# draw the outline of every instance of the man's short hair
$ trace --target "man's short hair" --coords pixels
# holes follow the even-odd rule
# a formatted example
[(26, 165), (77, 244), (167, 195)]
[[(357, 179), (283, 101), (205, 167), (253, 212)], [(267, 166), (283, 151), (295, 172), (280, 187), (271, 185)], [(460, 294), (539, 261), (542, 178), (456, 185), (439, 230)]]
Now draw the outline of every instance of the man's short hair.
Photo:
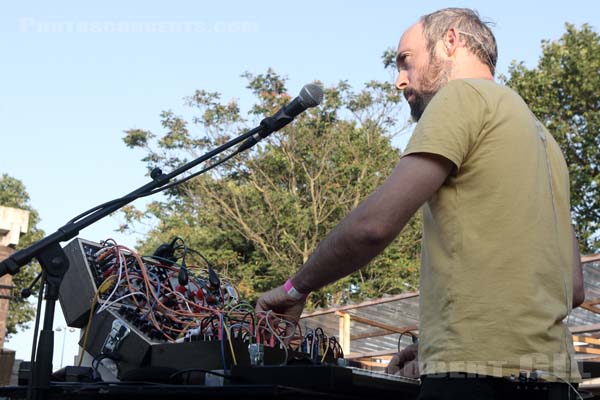
[(435, 47), (438, 41), (443, 39), (446, 32), (451, 28), (456, 28), (461, 38), (465, 41), (467, 49), (477, 56), (481, 62), (487, 65), (494, 76), (495, 72), (497, 59), (497, 47), (496, 40), (487, 22), (482, 21), (477, 11), (465, 8), (447, 8), (422, 16), (420, 20), (423, 27), (423, 33), (427, 42), (427, 48), (433, 58), (435, 51)]

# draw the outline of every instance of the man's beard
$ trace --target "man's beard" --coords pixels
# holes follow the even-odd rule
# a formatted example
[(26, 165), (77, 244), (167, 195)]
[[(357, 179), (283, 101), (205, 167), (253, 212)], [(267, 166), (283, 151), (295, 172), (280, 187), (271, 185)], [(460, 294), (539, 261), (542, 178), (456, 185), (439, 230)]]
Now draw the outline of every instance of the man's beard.
[[(444, 61), (433, 55), (432, 60), (423, 74), (422, 89), (416, 89), (410, 87), (404, 90), (404, 95), (409, 104), (411, 112), (411, 116), (414, 122), (418, 122), (430, 101), (441, 88), (444, 85), (448, 82), (452, 67), (451, 61)], [(414, 98), (410, 101), (407, 100), (410, 96)]]
[(415, 89), (405, 89), (405, 96), (408, 102), (408, 96), (413, 96), (413, 99), (409, 103), (411, 113), (411, 117), (414, 122), (418, 122), (428, 104), (433, 97), (437, 92), (429, 92), (419, 91)]

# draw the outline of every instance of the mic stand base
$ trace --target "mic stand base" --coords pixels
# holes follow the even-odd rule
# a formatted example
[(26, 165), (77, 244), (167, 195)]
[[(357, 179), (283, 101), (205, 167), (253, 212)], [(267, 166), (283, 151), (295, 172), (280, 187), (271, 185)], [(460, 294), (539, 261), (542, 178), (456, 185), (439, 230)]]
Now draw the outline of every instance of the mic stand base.
[[(58, 243), (54, 243), (46, 248), (36, 257), (42, 267), (45, 274), (45, 286), (46, 284), (45, 297), (46, 303), (44, 316), (43, 327), (39, 338), (35, 360), (32, 366), (32, 378), (30, 382), (31, 388), (32, 399), (37, 400), (44, 400), (48, 398), (48, 392), (50, 388), (50, 380), (52, 373), (52, 362), (54, 350), (54, 336), (53, 325), (56, 302), (59, 297), (59, 288), (65, 274), (69, 266), (69, 262), (64, 252)], [(38, 314), (37, 318), (41, 318)]]

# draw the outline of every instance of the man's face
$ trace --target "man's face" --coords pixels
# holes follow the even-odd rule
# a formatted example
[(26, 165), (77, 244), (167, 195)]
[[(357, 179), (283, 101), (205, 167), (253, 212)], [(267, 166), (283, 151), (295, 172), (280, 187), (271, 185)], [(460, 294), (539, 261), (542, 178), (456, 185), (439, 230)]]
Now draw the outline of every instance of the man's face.
[(411, 109), (411, 116), (415, 122), (419, 120), (429, 102), (444, 84), (448, 82), (452, 68), (452, 63), (437, 52), (435, 56), (431, 57), (426, 47), (426, 41), (424, 37), (421, 23), (417, 23), (407, 30), (400, 40), (396, 60), (399, 73), (396, 83), (397, 88), (404, 91), (404, 95)]

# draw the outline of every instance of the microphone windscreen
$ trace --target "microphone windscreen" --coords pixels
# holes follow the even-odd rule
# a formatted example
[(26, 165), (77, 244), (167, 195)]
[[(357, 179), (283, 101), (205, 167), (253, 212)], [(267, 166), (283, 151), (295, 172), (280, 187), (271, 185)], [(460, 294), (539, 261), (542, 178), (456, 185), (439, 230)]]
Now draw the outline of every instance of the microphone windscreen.
[(307, 84), (302, 88), (300, 92), (299, 97), (303, 105), (307, 108), (314, 107), (321, 103), (323, 96), (323, 90), (317, 84), (311, 83), (312, 84)]

